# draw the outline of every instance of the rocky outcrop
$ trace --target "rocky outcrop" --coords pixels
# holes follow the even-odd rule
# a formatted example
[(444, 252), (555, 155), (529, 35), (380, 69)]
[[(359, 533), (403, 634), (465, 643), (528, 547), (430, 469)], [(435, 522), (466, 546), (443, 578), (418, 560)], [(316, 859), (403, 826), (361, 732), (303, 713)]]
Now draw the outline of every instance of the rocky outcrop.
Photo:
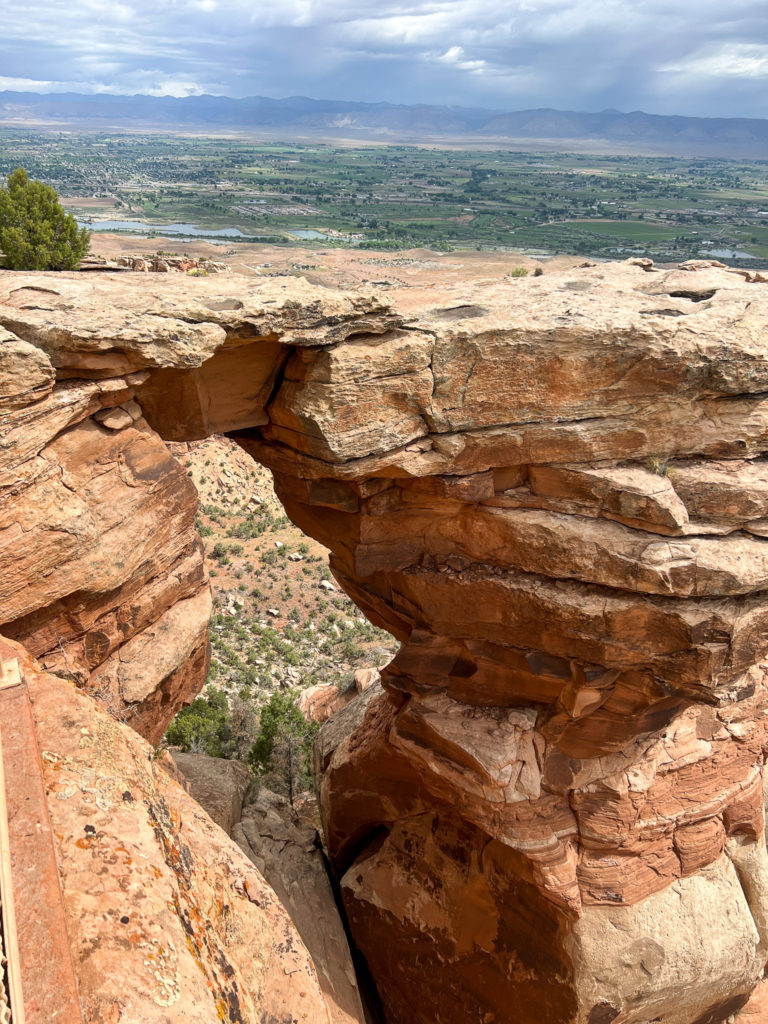
[(215, 274), (228, 272), (230, 268), (224, 263), (203, 258), (184, 256), (162, 255), (158, 254), (153, 256), (122, 256), (117, 258), (116, 263), (118, 267), (124, 267), (133, 271), (163, 273), (175, 272), (188, 273)]
[(246, 806), (241, 820), (234, 828), (233, 837), (241, 849), (257, 867), (287, 910), (313, 960), (333, 1024), (365, 1024), (365, 1017), (348, 943), (331, 887), (315, 825), (300, 816), (287, 800), (261, 787), (255, 800)]
[[(192, 1024), (299, 1021), (308, 1024), (331, 1023), (313, 964), (286, 912), (254, 866), (160, 765), (150, 746), (133, 731), (109, 715), (101, 704), (61, 679), (41, 672), (22, 648), (0, 640), (0, 657), (17, 661), (20, 669), (19, 699), (31, 705), (31, 717), (38, 746), (24, 764), (24, 784), (41, 779), (46, 799), (42, 820), (35, 821), (23, 806), (11, 821), (11, 858), (20, 844), (26, 858), (15, 863), (23, 965), (23, 990), (30, 1024), (59, 1019), (87, 1024), (131, 1024), (185, 1020)], [(43, 917), (53, 913), (53, 897), (47, 904), (25, 898), (35, 880), (29, 875), (29, 842), (54, 845), (65, 931), (57, 937)], [(82, 1017), (55, 988), (41, 992), (34, 987), (44, 966), (34, 962), (41, 954), (25, 944), (30, 924), (40, 929), (47, 957), (63, 972), (62, 963), (71, 953)], [(0, 722), (5, 756), (14, 745), (8, 735), (16, 723)], [(66, 935), (70, 949), (61, 948)]]
[[(115, 712), (157, 743), (179, 704), (199, 692), (207, 667), (207, 629), (212, 603), (195, 526), (196, 492), (142, 416), (132, 397), (139, 374), (103, 381), (66, 381), (32, 404), (9, 413), (4, 424), (2, 447), (7, 455), (5, 483), (0, 501), (0, 552), (4, 581), (0, 610), (6, 635), (19, 641), (48, 667), (87, 685)], [(122, 413), (119, 423), (100, 415)]]
[(342, 689), (334, 683), (315, 685), (302, 691), (296, 703), (307, 721), (322, 723), (326, 721), (358, 695), (380, 681), (380, 674), (376, 668), (364, 668), (355, 670), (352, 684)]
[(251, 772), (243, 762), (172, 749), (170, 753), (176, 768), (185, 781), (187, 790), (217, 825), (230, 836), (235, 825), (240, 821), (244, 800), (252, 782)]
[(108, 259), (91, 253), (80, 263), (79, 271), (96, 271), (100, 272), (122, 270), (146, 273), (187, 273), (204, 275), (226, 273), (232, 270), (227, 264), (202, 257), (181, 256), (169, 254), (121, 255), (114, 259)]
[[(242, 762), (171, 750), (174, 768), (180, 773), (186, 789), (205, 811), (239, 846), (274, 892), (298, 932), (312, 959), (332, 1024), (366, 1024), (349, 946), (325, 866), (320, 839), (314, 821), (299, 813), (287, 800), (260, 786), (255, 796), (243, 808), (243, 800), (251, 788), (254, 776)], [(311, 799), (309, 813), (316, 818), (316, 805)]]
[(210, 591), (194, 521), (197, 504), (193, 485), (143, 414), (151, 408), (165, 434), (204, 436), (212, 430), (263, 421), (263, 402), (291, 343), (307, 343), (313, 332), (325, 327), (337, 338), (388, 313), (376, 301), (335, 296), (323, 307), (313, 289), (269, 285), (247, 305), (238, 299), (220, 297), (207, 280), (162, 279), (163, 289), (154, 296), (129, 275), (4, 275), (0, 278), (0, 360), (0, 566), (5, 584), (0, 599), (0, 625), (6, 636), (20, 641), (46, 668), (76, 680), (154, 744), (158, 742), (176, 711), (199, 691), (207, 673)]
[[(0, 313), (8, 356), (30, 380), (30, 395), (6, 385), (10, 429), (4, 434), (7, 602), (0, 613), (6, 629), (56, 668), (96, 691), (152, 738), (202, 678), (206, 589), (191, 528), (193, 506), (174, 462), (161, 465), (161, 438), (186, 442), (222, 430), (274, 472), (279, 495), (293, 521), (330, 548), (335, 578), (371, 619), (394, 633), (403, 645), (350, 733), (340, 731), (354, 703), (330, 720), (334, 739), (320, 744), (324, 828), (355, 938), (373, 970), (388, 1023), (507, 1019), (512, 1005), (519, 1024), (547, 1019), (555, 1024), (717, 1024), (744, 1004), (768, 957), (768, 892), (762, 788), (766, 745), (768, 580), (768, 291), (764, 283), (710, 264), (659, 272), (645, 261), (417, 294), (346, 295), (296, 282), (159, 278), (137, 288), (131, 275), (0, 276)], [(26, 597), (15, 584), (28, 576), (34, 582)]]

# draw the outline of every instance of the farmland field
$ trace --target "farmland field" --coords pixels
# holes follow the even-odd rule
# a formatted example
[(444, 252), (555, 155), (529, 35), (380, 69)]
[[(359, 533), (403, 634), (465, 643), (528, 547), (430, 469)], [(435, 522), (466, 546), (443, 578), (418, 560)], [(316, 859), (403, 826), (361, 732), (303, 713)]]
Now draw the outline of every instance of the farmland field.
[(215, 240), (216, 232), (237, 228), (239, 241), (326, 248), (340, 246), (392, 250), (416, 247), (506, 249), (541, 255), (572, 254), (611, 259), (639, 253), (666, 262), (716, 254), (733, 263), (768, 264), (768, 162), (473, 150), (395, 145), (342, 145), (337, 142), (282, 144), (238, 136), (131, 134), (0, 128), (0, 174), (19, 166), (57, 188), (71, 210), (96, 231), (105, 221), (129, 222), (138, 233), (163, 237), (163, 225), (182, 225), (174, 234), (192, 233)]

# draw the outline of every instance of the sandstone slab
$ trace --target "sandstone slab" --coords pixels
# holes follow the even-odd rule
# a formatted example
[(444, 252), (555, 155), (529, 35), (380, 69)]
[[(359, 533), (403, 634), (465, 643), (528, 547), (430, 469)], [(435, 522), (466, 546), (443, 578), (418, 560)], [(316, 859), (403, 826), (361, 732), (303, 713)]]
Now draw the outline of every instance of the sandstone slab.
[(301, 819), (285, 799), (262, 788), (255, 800), (246, 807), (241, 820), (232, 834), (239, 846), (260, 871), (279, 897), (312, 957), (333, 1024), (364, 1024), (366, 1020), (346, 934), (333, 895), (315, 825)]
[(247, 766), (241, 762), (212, 757), (202, 754), (171, 750), (171, 757), (188, 784), (190, 794), (203, 808), (206, 813), (230, 836), (236, 824), (240, 821), (244, 799), (252, 783), (252, 776)]
[(39, 743), (68, 929), (84, 1017), (87, 1021), (166, 1022), (170, 1016), (207, 1024), (213, 1018), (235, 1024), (258, 1019), (291, 1019), (313, 1024), (330, 1020), (309, 955), (271, 889), (251, 864), (187, 794), (153, 762), (152, 749), (129, 728), (118, 723), (72, 685), (51, 676), (29, 672), (27, 681)]

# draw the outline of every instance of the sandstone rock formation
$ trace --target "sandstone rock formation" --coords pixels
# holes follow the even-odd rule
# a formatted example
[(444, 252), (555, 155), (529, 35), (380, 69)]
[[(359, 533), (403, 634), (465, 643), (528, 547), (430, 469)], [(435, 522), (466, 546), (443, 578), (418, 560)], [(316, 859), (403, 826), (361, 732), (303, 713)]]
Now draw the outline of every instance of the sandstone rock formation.
[[(671, 271), (631, 263), (424, 293), (342, 294), (296, 282), (159, 278), (138, 288), (132, 275), (1, 275), (2, 362), (30, 384), (0, 391), (9, 413), (0, 451), (5, 579), (0, 625), (58, 671), (68, 672), (153, 740), (202, 680), (207, 592), (192, 528), (194, 499), (159, 438), (184, 441), (225, 430), (274, 472), (279, 495), (293, 521), (330, 548), (336, 579), (370, 618), (403, 643), (355, 729), (345, 736), (332, 718), (334, 740), (323, 744), (322, 810), (329, 847), (356, 941), (372, 966), (388, 1024), (507, 1020), (513, 1006), (516, 1024), (700, 1024), (725, 1020), (745, 1002), (768, 958), (768, 891), (762, 787), (768, 728), (766, 674), (768, 607), (768, 290), (764, 283), (707, 263)], [(126, 416), (95, 417), (118, 406)]]
[[(324, 305), (309, 286), (262, 286), (249, 306), (236, 298), (221, 298), (207, 279), (164, 278), (152, 312), (153, 295), (130, 275), (6, 275), (0, 276), (0, 323), (12, 325), (0, 335), (0, 561), (5, 584), (0, 599), (0, 626), (6, 636), (20, 641), (47, 668), (74, 678), (153, 743), (158, 742), (176, 711), (200, 690), (207, 670), (210, 593), (195, 525), (195, 489), (143, 415), (152, 407), (166, 434), (203, 436), (211, 430), (263, 421), (263, 397), (289, 347), (270, 339), (281, 337), (303, 344), (311, 333), (325, 327), (336, 338), (387, 314), (376, 300), (330, 296)], [(246, 343), (253, 335), (269, 337), (262, 346)], [(135, 399), (141, 384), (143, 409)], [(199, 313), (186, 309), (190, 297)]]
[(222, 262), (194, 257), (166, 255), (162, 256), (158, 254), (149, 258), (138, 256), (121, 256), (115, 261), (118, 267), (124, 267), (133, 271), (163, 273), (176, 272), (187, 273), (191, 271), (206, 274), (215, 274), (228, 272), (230, 268)]
[(257, 867), (287, 910), (313, 960), (333, 1024), (366, 1024), (347, 939), (333, 895), (314, 824), (302, 819), (287, 800), (262, 788), (255, 800), (246, 807), (241, 820), (234, 828), (233, 837), (243, 851)]
[[(11, 856), (33, 838), (54, 843), (69, 950), (49, 937), (51, 904), (35, 906), (33, 915), (27, 899), (16, 899), (23, 946), (28, 923), (40, 928), (49, 961), (56, 963), (71, 952), (82, 1015), (63, 1000), (64, 992), (52, 987), (42, 993), (34, 988), (44, 966), (35, 962), (36, 950), (22, 948), (25, 970), (22, 978), (28, 1024), (43, 1024), (58, 1019), (85, 1024), (142, 1024), (184, 1020), (192, 1024), (300, 1021), (304, 1024), (331, 1023), (311, 959), (279, 900), (250, 862), (160, 765), (148, 743), (69, 682), (41, 672), (23, 649), (0, 639), (0, 657), (18, 659), (21, 669), (20, 700), (29, 701), (39, 748), (24, 765), (25, 781), (41, 775), (48, 801), (42, 824), (17, 814), (11, 820)], [(5, 747), (15, 723), (0, 722)], [(26, 897), (35, 878), (20, 884), (20, 896)], [(27, 859), (15, 865), (22, 882)]]
[(240, 821), (244, 799), (252, 783), (252, 773), (243, 762), (218, 758), (196, 753), (187, 753), (173, 749), (170, 754), (177, 769), (183, 777), (187, 790), (208, 814), (228, 835), (232, 835), (233, 828)]
[(121, 255), (112, 260), (90, 253), (80, 264), (79, 271), (107, 271), (126, 270), (145, 273), (191, 273), (204, 275), (226, 273), (232, 269), (222, 262), (201, 257), (172, 255), (171, 254)]
[(381, 679), (377, 668), (363, 668), (355, 670), (353, 685), (342, 689), (333, 683), (315, 685), (302, 691), (297, 702), (300, 710), (308, 721), (323, 723), (352, 701), (358, 694), (362, 693)]
[[(296, 928), (312, 959), (332, 1024), (366, 1024), (348, 942), (326, 869), (316, 825), (292, 807), (287, 800), (260, 786), (257, 795), (243, 808), (243, 800), (254, 778), (242, 762), (171, 750), (170, 756), (189, 792), (216, 824), (232, 837), (272, 889)], [(316, 817), (316, 803), (310, 799), (311, 816)]]

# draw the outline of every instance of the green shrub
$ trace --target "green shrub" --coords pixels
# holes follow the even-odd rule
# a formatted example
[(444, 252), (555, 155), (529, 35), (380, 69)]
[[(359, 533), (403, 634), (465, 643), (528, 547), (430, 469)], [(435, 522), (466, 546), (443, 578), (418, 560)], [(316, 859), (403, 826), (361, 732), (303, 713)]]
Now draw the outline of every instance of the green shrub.
[(227, 565), (231, 563), (227, 555), (227, 547), (221, 542), (217, 542), (214, 546), (211, 552), (211, 557), (217, 559), (221, 565)]
[(213, 528), (203, 523), (198, 515), (195, 520), (195, 524), (198, 534), (202, 537), (207, 537), (213, 535)]
[(199, 697), (178, 713), (169, 726), (165, 736), (169, 745), (181, 747), (182, 750), (205, 754), (215, 757), (227, 757), (232, 751), (232, 729), (227, 700), (224, 693), (212, 686), (207, 686), (206, 697)]
[(312, 743), (319, 728), (318, 723), (308, 723), (300, 711), (292, 695), (283, 693), (274, 693), (261, 712), (259, 731), (248, 755), (248, 762), (255, 773), (269, 783), (270, 787), (285, 795), (293, 802), (294, 796), (310, 787)]
[(64, 211), (53, 188), (39, 181), (31, 181), (23, 168), (19, 167), (8, 175), (6, 188), (0, 189), (0, 248), (4, 255), (4, 267), (14, 270), (74, 270), (88, 250), (90, 235), (86, 229), (79, 229), (73, 216)]

